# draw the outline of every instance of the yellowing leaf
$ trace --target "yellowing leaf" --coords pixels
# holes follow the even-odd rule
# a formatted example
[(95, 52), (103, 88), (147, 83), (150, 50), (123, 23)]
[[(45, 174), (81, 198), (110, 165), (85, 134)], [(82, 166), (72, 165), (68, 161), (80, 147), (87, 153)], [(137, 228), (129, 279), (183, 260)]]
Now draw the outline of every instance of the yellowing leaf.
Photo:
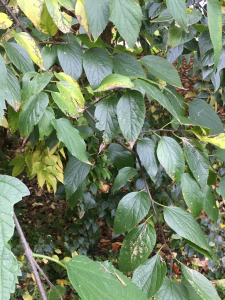
[(64, 257), (63, 261), (64, 260), (66, 262), (70, 261), (71, 259), (71, 257)]
[(40, 29), (40, 24), (41, 16), (43, 8), (44, 0), (34, 0), (30, 1), (24, 0), (17, 0), (18, 5), (25, 14), (32, 22), (36, 28)]
[(53, 36), (57, 33), (58, 29), (49, 13), (45, 4), (44, 5), (43, 10), (41, 16), (40, 25), (40, 29), (43, 33), (47, 34), (51, 34), (49, 35)]
[[(4, 118), (0, 120), (0, 125), (5, 128), (9, 128), (8, 122), (6, 118), (5, 117), (5, 116), (2, 117)], [(62, 150), (63, 150), (63, 149), (62, 148)]]
[(29, 54), (31, 58), (41, 69), (45, 70), (44, 65), (43, 67), (43, 62), (42, 58), (41, 53), (38, 48), (34, 40), (29, 34), (25, 32), (17, 33), (14, 30), (14, 35), (17, 42), (19, 44), (25, 48)]
[(25, 293), (25, 295), (23, 295), (23, 299), (26, 300), (33, 300), (33, 298), (29, 293), (27, 290)]
[(76, 16), (78, 21), (88, 35), (90, 39), (91, 33), (89, 31), (89, 23), (87, 13), (85, 9), (84, 2), (84, 0), (77, 0), (75, 8), (75, 14)]
[(70, 285), (70, 284), (67, 280), (63, 279), (59, 279), (58, 278), (57, 283), (63, 287), (66, 285)]
[(60, 7), (57, 1), (58, 0), (45, 0), (46, 6), (48, 11), (57, 27), (64, 33), (66, 33), (70, 32), (71, 23), (72, 21), (72, 17), (63, 12), (61, 12)]
[(0, 29), (5, 29), (10, 27), (13, 23), (5, 13), (0, 13)]
[(130, 78), (127, 77), (122, 75), (116, 74), (110, 74), (103, 79), (100, 85), (94, 92), (99, 92), (116, 89), (121, 88), (135, 88), (134, 84), (131, 82)]
[(207, 136), (202, 136), (198, 134), (195, 133), (198, 138), (202, 141), (208, 143), (210, 143), (219, 147), (222, 149), (225, 149), (225, 133), (222, 133), (210, 136), (211, 135)]

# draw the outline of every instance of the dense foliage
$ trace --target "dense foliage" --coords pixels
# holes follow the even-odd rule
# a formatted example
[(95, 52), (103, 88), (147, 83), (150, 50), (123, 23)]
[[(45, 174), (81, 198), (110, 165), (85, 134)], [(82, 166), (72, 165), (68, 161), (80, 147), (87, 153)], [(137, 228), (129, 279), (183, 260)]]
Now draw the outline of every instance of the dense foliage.
[[(27, 258), (31, 264), (42, 299), (61, 299), (65, 291), (57, 288), (59, 293), (46, 293), (38, 280), (37, 268), (32, 257), (50, 259), (64, 268), (73, 287), (82, 299), (144, 299), (198, 299), (213, 300), (220, 299), (215, 289), (205, 276), (182, 263), (177, 255), (177, 249), (193, 250), (192, 255), (206, 257), (217, 267), (224, 265), (223, 253), (211, 244), (204, 234), (210, 221), (220, 228), (221, 218), (216, 200), (225, 197), (225, 181), (223, 165), (225, 161), (225, 135), (222, 121), (215, 111), (224, 103), (225, 75), (225, 58), (223, 26), (225, 20), (223, 12), (223, 1), (213, 0), (204, 1), (186, 0), (44, 0), (1, 0), (0, 19), (0, 118), (2, 127), (8, 128), (12, 134), (18, 132), (23, 138), (24, 154), (15, 156), (10, 163), (13, 167), (12, 176), (0, 175), (0, 208), (1, 212), (0, 253), (0, 300), (8, 300), (21, 274), (20, 264), (10, 250), (9, 242), (14, 232), (14, 221), (23, 244)], [(66, 197), (77, 224), (82, 221), (88, 234), (77, 247), (79, 254), (67, 261), (62, 261), (30, 251), (12, 207), (29, 193), (29, 189), (17, 178), (25, 169), (28, 179), (36, 178), (39, 187), (54, 191), (58, 199)], [(115, 234), (125, 236), (118, 259), (119, 271), (109, 262), (96, 262), (86, 256), (89, 245), (93, 244), (98, 227), (97, 219), (105, 219), (108, 225), (113, 227)], [(185, 60), (188, 64), (191, 58), (194, 64), (190, 75), (196, 76), (195, 90), (188, 93), (189, 97), (185, 98), (176, 90), (183, 87), (177, 71)], [(174, 264), (181, 265), (182, 274), (180, 278), (174, 278)], [(170, 260), (164, 261), (159, 254), (162, 248), (170, 254)], [(208, 217), (203, 223), (200, 217), (203, 211)], [(152, 254), (158, 240), (162, 245)], [(177, 60), (177, 69), (171, 64)], [(94, 207), (95, 211), (94, 218), (91, 211)], [(129, 278), (122, 273), (129, 273)]]

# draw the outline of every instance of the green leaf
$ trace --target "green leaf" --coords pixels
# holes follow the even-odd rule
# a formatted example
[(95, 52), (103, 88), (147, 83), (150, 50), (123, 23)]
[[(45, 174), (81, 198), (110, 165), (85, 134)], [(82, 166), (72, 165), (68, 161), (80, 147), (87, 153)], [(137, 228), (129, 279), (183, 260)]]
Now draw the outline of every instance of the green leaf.
[(56, 285), (55, 287), (59, 292), (58, 294), (55, 289), (52, 286), (49, 291), (46, 295), (48, 300), (58, 300), (59, 298), (59, 294), (62, 297), (65, 293), (66, 292), (66, 288), (59, 285)]
[(219, 184), (219, 189), (218, 187), (217, 191), (225, 200), (225, 177), (222, 177)]
[(17, 68), (23, 73), (34, 71), (34, 67), (31, 59), (29, 54), (25, 48), (20, 45), (16, 43), (9, 43), (4, 41), (4, 39), (3, 38), (2, 42), (8, 57), (16, 67)]
[(122, 145), (112, 143), (112, 144), (109, 145), (108, 150), (112, 163), (119, 169), (121, 169), (125, 167), (134, 167), (134, 158), (132, 154), (121, 146)]
[(7, 100), (8, 104), (12, 106), (15, 111), (18, 111), (20, 107), (22, 102), (21, 95), (21, 91), (19, 82), (17, 78), (14, 74), (12, 70), (8, 65), (7, 67), (7, 82), (5, 88), (5, 99)]
[(183, 139), (183, 143), (184, 151), (188, 165), (190, 168), (194, 177), (200, 186), (203, 188), (206, 186), (209, 173), (209, 159), (207, 153), (197, 148), (193, 141), (191, 140)]
[(12, 176), (15, 177), (22, 173), (23, 169), (24, 171), (25, 161), (25, 156), (20, 155), (16, 155), (18, 156), (15, 156), (13, 160), (11, 161), (9, 165), (13, 165), (14, 167), (12, 172)]
[(173, 65), (165, 59), (159, 56), (152, 55), (149, 55), (145, 56), (139, 60), (147, 69), (151, 74), (160, 79), (172, 85), (174, 85), (178, 87), (182, 87), (181, 81), (177, 71)]
[(158, 162), (156, 154), (156, 143), (152, 140), (148, 138), (144, 138), (140, 140), (138, 140), (137, 145), (137, 152), (140, 158), (142, 164), (145, 168), (147, 172), (153, 181), (154, 181), (156, 175), (158, 171)]
[(168, 137), (162, 137), (158, 145), (157, 152), (157, 156), (160, 163), (163, 167), (167, 173), (175, 182), (179, 182), (184, 172), (185, 167), (185, 163), (183, 153), (179, 145), (175, 140), (175, 139)]
[(39, 139), (42, 140), (44, 139), (44, 136), (48, 136), (53, 130), (54, 129), (51, 122), (55, 117), (55, 115), (54, 111), (51, 107), (47, 107), (42, 116), (38, 124), (39, 130)]
[(197, 217), (201, 212), (203, 208), (204, 202), (204, 196), (200, 187), (190, 174), (186, 173), (184, 173), (181, 179), (181, 185), (184, 198), (185, 201), (192, 213), (194, 217)]
[(191, 11), (189, 15), (188, 13), (188, 24), (190, 25), (198, 23), (200, 21), (202, 17), (202, 12), (200, 11), (201, 10), (195, 9)]
[(0, 94), (0, 121), (3, 118), (4, 114), (4, 109), (6, 109), (5, 100), (5, 91), (7, 83), (7, 72), (5, 60), (3, 59), (1, 55), (0, 56), (0, 66), (1, 70), (0, 75), (0, 87), (1, 85)]
[(95, 0), (94, 6), (92, 0), (84, 0), (84, 3), (88, 18), (89, 22), (89, 28), (91, 32), (94, 39), (95, 40), (97, 40), (98, 36), (102, 33), (106, 26), (108, 22), (110, 10), (109, 6), (110, 0)]
[(170, 278), (167, 277), (166, 276), (162, 286), (158, 292), (157, 295), (157, 300), (180, 300), (189, 300), (189, 295), (188, 291), (185, 286), (181, 283), (172, 281)]
[(133, 48), (137, 40), (138, 35), (140, 30), (142, 18), (142, 13), (140, 5), (136, 5), (138, 4), (133, 0), (111, 0), (110, 3), (110, 19), (114, 24), (117, 28), (120, 34), (127, 43), (130, 48)]
[(215, 199), (211, 191), (209, 186), (206, 186), (204, 193), (204, 209), (206, 213), (210, 220), (213, 220), (216, 224), (218, 219), (219, 214), (219, 210), (216, 203)]
[(57, 47), (58, 58), (64, 72), (76, 80), (81, 76), (82, 72), (82, 65), (83, 53), (81, 48), (78, 42), (77, 41), (73, 41), (73, 42), (66, 45), (61, 45)]
[(116, 89), (123, 88), (131, 88), (131, 89), (135, 87), (134, 85), (128, 77), (117, 74), (111, 74), (109, 75), (103, 79), (99, 87), (93, 92), (99, 92)]
[(167, 224), (178, 234), (184, 238), (190, 241), (194, 244), (206, 250), (210, 253), (212, 253), (211, 249), (208, 245), (205, 237), (198, 223), (193, 217), (191, 214), (178, 207), (165, 207), (164, 210), (164, 217)]
[(214, 135), (218, 133), (223, 133), (224, 131), (223, 125), (219, 117), (215, 112), (212, 106), (201, 99), (195, 99), (190, 103), (189, 108), (189, 115), (191, 119), (195, 121), (201, 126), (206, 127), (211, 129), (210, 134)]
[(126, 91), (120, 99), (117, 105), (117, 112), (118, 120), (120, 127), (121, 130), (126, 139), (129, 141), (135, 142), (141, 130), (144, 123), (146, 110), (145, 109), (145, 103), (144, 99), (142, 95), (139, 91)]
[(87, 126), (83, 126), (85, 125), (81, 126), (78, 126), (77, 128), (81, 137), (84, 139), (89, 138), (89, 137), (94, 136), (94, 132), (91, 127)]
[(147, 80), (143, 79), (138, 79), (134, 81), (134, 82), (137, 87), (138, 88), (142, 88), (147, 93), (161, 105), (167, 109), (177, 120), (178, 118), (178, 116), (175, 110), (166, 96), (156, 87)]
[[(91, 260), (86, 256), (78, 255), (73, 257), (70, 261), (66, 263), (67, 270), (69, 279), (75, 289), (83, 300), (119, 300), (138, 300), (147, 300), (147, 298), (133, 282), (116, 269), (108, 262), (101, 263), (105, 266), (102, 267), (100, 263)], [(124, 286), (120, 280), (114, 275), (114, 272), (122, 279), (126, 286)], [(107, 272), (104, 268), (105, 267), (109, 271)]]
[(13, 205), (20, 201), (24, 197), (30, 195), (28, 188), (19, 180), (10, 176), (4, 175), (0, 175), (0, 188), (1, 192), (0, 203), (0, 211), (1, 215), (0, 222), (1, 229), (0, 234), (0, 263), (1, 267), (0, 286), (0, 299), (10, 299), (10, 293), (13, 293), (15, 290), (15, 285), (18, 281), (17, 276), (21, 276), (20, 265), (16, 260), (14, 255), (10, 252), (10, 246), (8, 243), (12, 236), (14, 232), (13, 209)]
[(45, 0), (45, 3), (47, 7), (47, 9), (54, 22), (59, 29), (64, 33), (66, 33), (70, 32), (72, 17), (65, 13), (66, 12), (61, 12), (59, 4), (58, 4), (57, 0)]
[(17, 42), (19, 44), (26, 49), (30, 56), (30, 57), (34, 62), (36, 64), (42, 69), (44, 70), (43, 60), (41, 54), (41, 53), (35, 41), (28, 33), (24, 32), (16, 33), (14, 30), (14, 35)]
[(141, 265), (135, 270), (133, 275), (132, 280), (147, 296), (149, 298), (150, 298), (156, 294), (162, 285), (166, 275), (167, 271), (166, 265), (161, 260), (159, 253), (157, 253), (157, 254), (150, 259), (149, 259)]
[(130, 231), (126, 236), (124, 240), (121, 248), (118, 262), (120, 270), (125, 273), (132, 271), (136, 268), (148, 258), (152, 251), (155, 245), (156, 241), (156, 234), (155, 230), (151, 225), (147, 223), (143, 223)]
[(114, 232), (118, 234), (121, 234), (125, 232), (130, 230), (146, 216), (150, 208), (151, 204), (150, 198), (148, 194), (144, 191), (140, 191), (142, 192), (134, 192), (130, 193), (123, 197), (119, 204), (117, 208), (115, 217), (114, 222)]
[(190, 283), (192, 287), (201, 298), (205, 300), (220, 300), (220, 298), (217, 293), (216, 289), (215, 289), (210, 281), (206, 279), (207, 278), (198, 272), (192, 269), (187, 268), (187, 267), (182, 264), (181, 265), (182, 271), (187, 281)]
[(34, 127), (34, 125), (38, 124), (39, 121), (44, 113), (49, 102), (48, 94), (41, 92), (37, 95), (31, 96), (24, 105), (20, 114), (19, 123), (19, 127), (21, 135), (26, 136), (30, 134)]
[(79, 186), (80, 186), (87, 176), (90, 170), (90, 165), (81, 161), (80, 161), (75, 157), (71, 156), (66, 166), (64, 173), (64, 182), (66, 194), (67, 199), (69, 199), (77, 190)]
[(23, 12), (32, 22), (36, 28), (40, 29), (40, 25), (41, 15), (43, 8), (44, 0), (35, 0), (31, 1), (21, 0), (17, 0), (17, 2), (20, 8)]
[(95, 112), (95, 118), (100, 121), (96, 124), (96, 128), (100, 130), (100, 131), (104, 130), (103, 139), (104, 144), (109, 144), (115, 136), (119, 126), (116, 115), (115, 114), (115, 106), (118, 100), (118, 99), (114, 97), (110, 97), (110, 98), (104, 100), (97, 105)]
[(183, 275), (182, 279), (182, 283), (187, 289), (189, 293), (189, 298), (192, 300), (202, 300), (202, 297), (196, 293), (196, 292), (193, 288), (190, 282), (188, 282), (186, 278)]
[(212, 185), (216, 185), (217, 177), (217, 173), (213, 171), (211, 167), (209, 169), (209, 174), (207, 182), (207, 185), (211, 186)]
[(120, 53), (122, 54), (118, 54), (113, 57), (113, 68), (115, 73), (132, 78), (145, 77), (146, 77), (145, 73), (140, 64), (135, 57), (132, 56), (126, 53)]
[(123, 185), (129, 180), (135, 176), (138, 172), (136, 169), (130, 167), (126, 167), (122, 169), (121, 169), (118, 174), (114, 182), (113, 189), (114, 193), (116, 192), (121, 185)]
[(112, 74), (112, 62), (110, 57), (106, 50), (98, 47), (94, 47), (86, 51), (83, 58), (83, 64), (86, 75), (89, 82), (93, 90), (97, 89), (104, 78), (109, 75)]
[(224, 149), (220, 149), (213, 155), (221, 161), (221, 162), (225, 162), (225, 150)]
[(57, 120), (52, 120), (52, 123), (57, 133), (57, 136), (60, 141), (64, 143), (70, 153), (77, 158), (82, 161), (89, 164), (88, 159), (86, 153), (86, 146), (84, 140), (81, 138), (77, 129), (73, 127), (69, 120), (62, 118)]
[(215, 0), (208, 0), (207, 3), (207, 10), (209, 29), (210, 35), (214, 50), (214, 71), (217, 66), (220, 59), (220, 57), (222, 49), (222, 18), (221, 5), (219, 1)]
[(78, 187), (74, 194), (68, 199), (67, 200), (71, 209), (73, 209), (79, 200), (80, 199), (81, 199), (83, 195), (86, 190), (87, 186), (87, 179), (83, 180), (83, 181), (79, 187), (78, 185)]
[(44, 4), (41, 16), (40, 27), (41, 31), (46, 34), (51, 34), (49, 35), (53, 36), (57, 33), (58, 29), (53, 20), (50, 14), (49, 13), (45, 3)]
[(77, 117), (78, 114), (76, 106), (70, 101), (65, 97), (59, 93), (55, 92), (52, 92), (51, 94), (54, 101), (62, 111), (64, 114), (73, 118)]
[(193, 26), (189, 26), (187, 32), (181, 28), (177, 27), (174, 21), (170, 26), (169, 28), (167, 45), (171, 46), (173, 48), (179, 45), (181, 45), (190, 41), (195, 37), (196, 33), (196, 31), (194, 27)]
[(23, 100), (25, 100), (29, 99), (32, 95), (36, 95), (40, 93), (45, 87), (48, 84), (52, 77), (52, 74), (48, 72), (40, 73), (33, 72), (29, 72), (25, 74), (24, 73), (22, 84), (22, 96)]
[(183, 0), (166, 0), (167, 7), (170, 13), (183, 30), (187, 30), (187, 22), (188, 18), (187, 11), (186, 2)]
[(57, 56), (57, 50), (56, 46), (54, 46), (51, 48), (47, 46), (46, 46), (42, 48), (41, 53), (42, 56), (45, 69), (47, 70), (56, 62)]

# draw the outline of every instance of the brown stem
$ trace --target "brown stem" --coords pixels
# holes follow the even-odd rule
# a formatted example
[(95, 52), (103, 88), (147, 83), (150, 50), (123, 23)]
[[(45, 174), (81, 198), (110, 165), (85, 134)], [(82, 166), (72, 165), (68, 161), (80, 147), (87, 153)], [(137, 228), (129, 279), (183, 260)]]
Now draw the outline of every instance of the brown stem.
[(15, 213), (13, 215), (14, 222), (19, 235), (25, 251), (25, 255), (26, 255), (32, 269), (38, 288), (40, 292), (41, 297), (43, 300), (47, 300), (46, 294), (41, 282), (41, 280), (37, 271), (36, 265), (35, 264), (34, 259), (32, 256), (32, 252), (27, 242), (21, 227)]
[(40, 41), (42, 42), (38, 42), (38, 44), (44, 44), (49, 45), (47, 44), (54, 45), (67, 45), (67, 43), (65, 42), (50, 42)]
[(2, 39), (7, 35), (13, 30), (18, 27), (19, 27), (19, 24), (17, 24), (17, 25), (13, 27), (8, 31), (0, 37), (0, 41)]
[(115, 92), (116, 91), (113, 91), (108, 94), (100, 98), (96, 98), (97, 100), (92, 104), (88, 107), (87, 106), (84, 110), (84, 112), (99, 102), (107, 97)]
[(160, 131), (171, 132), (183, 132), (183, 130), (178, 130), (180, 129), (174, 130), (170, 129), (172, 130), (166, 129), (156, 129), (154, 130), (142, 131), (139, 133), (147, 133)]
[(35, 42), (39, 50), (41, 51), (41, 49), (38, 43), (30, 34), (28, 30), (23, 26), (19, 20), (11, 10), (8, 6), (6, 2), (4, 0), (0, 0), (0, 1), (4, 6), (6, 10), (11, 16), (16, 23), (21, 29), (32, 37), (32, 39), (34, 39)]
[(164, 234), (162, 225), (159, 219), (154, 205), (154, 201), (151, 194), (150, 190), (147, 183), (146, 177), (143, 170), (139, 156), (137, 154), (137, 158), (140, 168), (141, 172), (145, 185), (145, 187), (149, 196), (151, 200), (151, 204), (153, 209), (153, 212), (157, 220), (162, 236), (164, 245), (166, 246), (171, 256), (171, 259), (170, 274), (172, 278), (173, 270), (173, 254), (171, 250), (166, 241), (165, 236)]

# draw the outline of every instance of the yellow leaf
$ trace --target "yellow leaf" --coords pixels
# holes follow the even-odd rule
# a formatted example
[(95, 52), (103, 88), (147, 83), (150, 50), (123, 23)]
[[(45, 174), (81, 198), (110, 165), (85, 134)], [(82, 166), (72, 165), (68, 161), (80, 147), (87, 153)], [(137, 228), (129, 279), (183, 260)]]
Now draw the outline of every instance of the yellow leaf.
[(66, 262), (70, 261), (71, 259), (71, 257), (64, 257), (63, 261), (64, 260)]
[(89, 37), (89, 38), (91, 37), (91, 33), (89, 31), (89, 23), (87, 13), (85, 9), (84, 2), (84, 0), (77, 0), (75, 8), (75, 14), (77, 18), (78, 21), (82, 27)]
[(1, 126), (5, 128), (9, 128), (8, 122), (6, 118), (5, 117), (5, 116), (2, 117), (4, 118), (0, 120), (0, 122)]
[(43, 65), (43, 60), (40, 52), (34, 40), (29, 34), (25, 32), (17, 33), (14, 30), (14, 35), (17, 42), (19, 44), (25, 48), (29, 54), (31, 58), (41, 69), (45, 70), (44, 66)]
[(61, 254), (62, 253), (60, 249), (55, 249), (55, 251), (57, 254)]
[(43, 258), (42, 261), (45, 263), (43, 264), (47, 264), (49, 261), (47, 259)]
[(225, 224), (222, 224), (220, 225), (223, 230), (225, 228)]
[(222, 133), (214, 135), (205, 136), (198, 134), (195, 132), (194, 132), (197, 137), (202, 141), (208, 143), (210, 143), (219, 147), (222, 149), (225, 149), (225, 133)]
[(63, 148), (59, 150), (61, 151), (60, 152), (65, 159), (66, 159), (66, 156)]
[(58, 255), (52, 255), (52, 259), (53, 258), (59, 261), (59, 259)]
[(18, 5), (17, 2), (17, 0), (10, 0), (8, 4), (9, 7), (14, 7)]
[(72, 257), (79, 255), (78, 254), (75, 250), (72, 254)]
[(59, 279), (58, 278), (57, 283), (63, 287), (66, 285), (70, 285), (70, 284), (67, 280), (63, 279)]
[(25, 293), (25, 295), (23, 295), (23, 299), (26, 300), (33, 300), (33, 298), (29, 293), (27, 290)]
[(5, 13), (1, 13), (0, 11), (0, 29), (5, 29), (10, 27), (13, 23)]
[(40, 151), (38, 150), (36, 150), (32, 155), (32, 164), (34, 164), (36, 162), (41, 161)]
[(72, 16), (67, 15), (65, 12), (61, 12), (59, 4), (58, 4), (57, 0), (45, 0), (46, 6), (48, 11), (57, 27), (64, 33), (66, 33), (70, 32), (70, 29), (72, 20)]
[(17, 2), (19, 6), (24, 13), (32, 22), (36, 28), (40, 29), (40, 26), (41, 16), (43, 8), (44, 0), (34, 0), (30, 1), (24, 0), (17, 0)]
[(40, 25), (40, 29), (43, 33), (47, 34), (51, 34), (49, 35), (53, 36), (57, 33), (58, 29), (49, 13), (45, 4), (44, 5), (43, 10), (41, 16)]

